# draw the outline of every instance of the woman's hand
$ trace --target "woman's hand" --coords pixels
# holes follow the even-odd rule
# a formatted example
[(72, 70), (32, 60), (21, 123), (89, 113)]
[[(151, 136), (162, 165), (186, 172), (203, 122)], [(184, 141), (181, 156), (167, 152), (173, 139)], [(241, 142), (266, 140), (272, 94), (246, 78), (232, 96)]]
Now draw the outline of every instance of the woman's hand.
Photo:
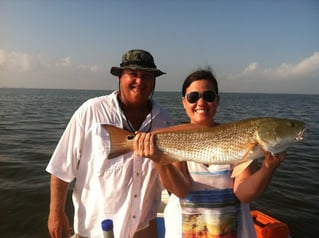
[(136, 155), (140, 156), (141, 157), (146, 157), (156, 162), (159, 162), (162, 154), (162, 152), (157, 149), (155, 145), (155, 138), (152, 132), (147, 133), (141, 132), (136, 132), (136, 134), (134, 140), (134, 148)]
[(263, 167), (269, 169), (276, 169), (280, 164), (286, 157), (286, 151), (283, 151), (277, 154), (272, 154), (271, 152), (265, 151), (264, 150), (265, 159), (264, 157), (263, 163)]
[(137, 156), (149, 158), (154, 161), (155, 167), (159, 174), (162, 185), (169, 191), (173, 193), (179, 197), (186, 197), (189, 192), (190, 192), (192, 183), (191, 184), (191, 179), (188, 173), (186, 163), (177, 163), (176, 168), (172, 162), (166, 162), (170, 160), (170, 158), (160, 150), (156, 147), (155, 142), (156, 138), (152, 132), (147, 133), (141, 132), (137, 132), (134, 141), (134, 149)]
[(264, 151), (264, 157), (261, 168), (258, 168), (258, 164), (257, 159), (239, 175), (235, 178), (234, 185), (234, 191), (238, 199), (242, 202), (248, 203), (254, 200), (262, 195), (270, 183), (273, 175), (280, 164), (286, 157), (286, 151), (281, 152), (275, 155), (272, 155), (271, 152)]

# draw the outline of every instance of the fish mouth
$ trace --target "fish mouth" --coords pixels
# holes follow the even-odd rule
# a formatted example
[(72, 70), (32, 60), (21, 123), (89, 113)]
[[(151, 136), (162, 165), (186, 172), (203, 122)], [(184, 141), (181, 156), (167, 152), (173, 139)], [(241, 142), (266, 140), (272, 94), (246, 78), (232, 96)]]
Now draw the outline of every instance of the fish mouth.
[(303, 140), (303, 135), (306, 129), (307, 128), (302, 128), (298, 133), (299, 134), (297, 134), (295, 139), (297, 140), (295, 141), (299, 141)]

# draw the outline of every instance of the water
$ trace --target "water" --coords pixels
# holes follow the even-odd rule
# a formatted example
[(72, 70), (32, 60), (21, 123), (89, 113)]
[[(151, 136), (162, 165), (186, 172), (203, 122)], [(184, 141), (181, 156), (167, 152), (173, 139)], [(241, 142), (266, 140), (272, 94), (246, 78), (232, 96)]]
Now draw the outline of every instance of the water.
[[(47, 230), (47, 219), (49, 208), (49, 182), (50, 176), (45, 172), (45, 168), (56, 145), (72, 114), (86, 99), (107, 94), (103, 91), (65, 90), (13, 89), (0, 89), (0, 231), (1, 237), (11, 238), (20, 237), (40, 238), (49, 237)], [(216, 119), (220, 122), (233, 121), (250, 117), (271, 116), (299, 119), (305, 121), (307, 125), (307, 129), (304, 142), (295, 144), (289, 147), (287, 159), (281, 165), (274, 176), (271, 184), (261, 198), (252, 203), (252, 207), (267, 213), (288, 224), (293, 238), (303, 238), (312, 237), (318, 233), (319, 215), (319, 165), (318, 161), (319, 153), (319, 95), (240, 94), (225, 93), (221, 95), (221, 102)], [(153, 97), (170, 111), (177, 123), (188, 122), (180, 100), (180, 93), (172, 92), (158, 92)], [(72, 222), (72, 205), (69, 193), (67, 205), (67, 211)]]

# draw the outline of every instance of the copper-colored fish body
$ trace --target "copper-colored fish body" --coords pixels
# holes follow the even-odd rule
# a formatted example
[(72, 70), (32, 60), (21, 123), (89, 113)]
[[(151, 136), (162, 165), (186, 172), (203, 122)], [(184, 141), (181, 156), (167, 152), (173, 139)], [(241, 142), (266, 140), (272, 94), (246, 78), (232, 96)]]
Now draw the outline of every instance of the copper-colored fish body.
[[(193, 161), (208, 164), (240, 164), (245, 162), (249, 162), (264, 155), (262, 149), (275, 154), (285, 150), (289, 144), (302, 139), (305, 125), (302, 121), (281, 118), (265, 117), (261, 117), (232, 122), (213, 127), (204, 127), (196, 125), (186, 124), (164, 128), (153, 131), (156, 138), (156, 146), (161, 150), (173, 161)], [(134, 134), (129, 132), (123, 132), (123, 130), (109, 125), (101, 125), (109, 132), (111, 139), (111, 151), (108, 158), (113, 157), (133, 150), (133, 141)]]

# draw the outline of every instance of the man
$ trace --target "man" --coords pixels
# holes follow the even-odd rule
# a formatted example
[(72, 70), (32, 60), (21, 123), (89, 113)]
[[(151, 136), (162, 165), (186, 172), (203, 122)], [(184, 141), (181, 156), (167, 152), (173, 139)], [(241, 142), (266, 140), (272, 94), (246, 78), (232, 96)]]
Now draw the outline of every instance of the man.
[[(153, 161), (137, 156), (134, 152), (123, 155), (110, 160), (107, 159), (110, 147), (108, 134), (100, 125), (105, 124), (111, 124), (132, 131), (149, 131), (171, 125), (171, 116), (151, 99), (155, 86), (155, 78), (165, 73), (157, 69), (152, 56), (148, 51), (135, 49), (127, 52), (123, 55), (120, 67), (111, 67), (111, 73), (119, 78), (119, 91), (115, 91), (108, 95), (91, 99), (84, 103), (73, 115), (58, 144), (46, 169), (51, 175), (51, 191), (50, 212), (48, 222), (49, 233), (52, 238), (60, 238), (64, 234), (68, 237), (72, 236), (69, 221), (65, 211), (65, 205), (69, 184), (75, 180), (72, 198), (74, 205), (74, 231), (77, 237), (88, 237), (93, 238), (102, 237), (101, 221), (105, 219), (112, 219), (114, 224), (114, 231), (115, 237), (132, 237), (136, 238), (149, 237), (157, 237), (156, 230), (156, 214), (160, 202), (162, 189), (158, 172)], [(168, 173), (169, 167), (162, 169)]]

